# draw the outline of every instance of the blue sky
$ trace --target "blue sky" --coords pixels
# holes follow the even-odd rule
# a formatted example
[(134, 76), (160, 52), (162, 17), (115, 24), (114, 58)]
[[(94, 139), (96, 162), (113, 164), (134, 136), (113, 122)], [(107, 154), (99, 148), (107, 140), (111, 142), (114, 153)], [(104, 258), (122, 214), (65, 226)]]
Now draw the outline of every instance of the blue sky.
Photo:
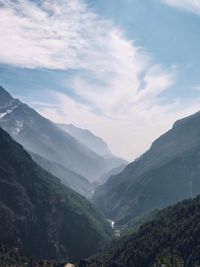
[(200, 109), (200, 50), (200, 0), (75, 0), (41, 1), (19, 0), (15, 1), (7, 0), (0, 0), (0, 34), (1, 38), (0, 49), (0, 84), (6, 87), (14, 96), (18, 97), (32, 106), (45, 116), (57, 122), (72, 123), (83, 128), (87, 128), (107, 141), (112, 151), (118, 155), (131, 160), (143, 153), (150, 145), (152, 141), (162, 133), (170, 128), (175, 120), (188, 115)]

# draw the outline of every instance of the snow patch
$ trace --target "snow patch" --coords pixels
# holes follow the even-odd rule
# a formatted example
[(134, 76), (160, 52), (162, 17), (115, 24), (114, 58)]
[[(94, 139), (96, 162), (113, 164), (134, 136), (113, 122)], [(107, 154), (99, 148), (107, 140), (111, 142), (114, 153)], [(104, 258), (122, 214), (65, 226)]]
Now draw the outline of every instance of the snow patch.
[(16, 125), (13, 131), (13, 135), (18, 135), (21, 130), (22, 130), (23, 126), (23, 121), (20, 121), (16, 120)]
[(2, 113), (0, 113), (0, 119), (1, 119), (8, 113), (6, 112)]
[[(1, 119), (7, 115), (8, 114), (12, 113), (14, 109), (9, 109), (5, 112), (0, 113), (0, 119)], [(15, 107), (14, 106), (14, 108), (15, 108)]]

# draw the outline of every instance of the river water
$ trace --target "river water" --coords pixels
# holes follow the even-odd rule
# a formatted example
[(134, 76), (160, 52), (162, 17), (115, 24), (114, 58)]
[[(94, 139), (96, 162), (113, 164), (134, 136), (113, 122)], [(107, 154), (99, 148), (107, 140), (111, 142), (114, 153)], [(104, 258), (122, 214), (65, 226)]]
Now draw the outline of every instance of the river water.
[(120, 234), (121, 232), (117, 226), (115, 226), (115, 221), (111, 220), (112, 219), (107, 219), (107, 220), (111, 226), (114, 231), (116, 237), (120, 237)]

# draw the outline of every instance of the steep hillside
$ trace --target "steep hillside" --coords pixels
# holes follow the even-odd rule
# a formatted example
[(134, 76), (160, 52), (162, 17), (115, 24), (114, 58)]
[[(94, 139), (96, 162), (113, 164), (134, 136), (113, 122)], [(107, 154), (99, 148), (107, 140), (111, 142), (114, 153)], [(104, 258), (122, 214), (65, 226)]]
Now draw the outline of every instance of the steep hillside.
[(109, 178), (114, 175), (116, 175), (122, 172), (125, 168), (127, 164), (123, 163), (121, 165), (117, 167), (112, 169), (109, 171), (105, 173), (100, 177), (98, 182), (102, 184), (106, 182), (108, 179)]
[(104, 253), (98, 256), (88, 260), (82, 260), (79, 266), (82, 267), (158, 267), (164, 266), (169, 267), (171, 266), (176, 267), (195, 267), (200, 265), (200, 238), (199, 240), (200, 232), (200, 196), (192, 200), (186, 200), (174, 206), (168, 208), (158, 213), (155, 219), (141, 226), (139, 232), (124, 239), (114, 242), (110, 248)]
[(200, 192), (200, 112), (175, 123), (172, 129), (156, 140), (148, 151), (135, 161), (127, 166), (120, 174), (111, 177), (105, 184), (98, 188), (95, 194), (94, 199), (95, 204), (102, 210), (107, 217), (117, 221), (120, 225), (126, 223), (132, 218), (141, 214), (158, 208), (162, 208), (168, 205), (196, 195)]
[(0, 228), (0, 237), (1, 243), (8, 246), (21, 248), (28, 257), (32, 257), (36, 259), (52, 259), (76, 261), (82, 257), (88, 256), (97, 252), (103, 242), (108, 241), (112, 233), (110, 228), (91, 204), (85, 199), (70, 189), (61, 184), (60, 180), (45, 171), (36, 164), (22, 146), (12, 140), (10, 136), (0, 128)]
[(69, 187), (78, 193), (88, 198), (92, 195), (93, 189), (94, 191), (92, 184), (84, 177), (80, 175), (79, 175), (72, 171), (66, 168), (62, 165), (55, 162), (50, 161), (36, 154), (32, 153), (30, 153), (30, 154), (32, 158), (37, 164), (57, 177), (62, 181), (62, 183)]

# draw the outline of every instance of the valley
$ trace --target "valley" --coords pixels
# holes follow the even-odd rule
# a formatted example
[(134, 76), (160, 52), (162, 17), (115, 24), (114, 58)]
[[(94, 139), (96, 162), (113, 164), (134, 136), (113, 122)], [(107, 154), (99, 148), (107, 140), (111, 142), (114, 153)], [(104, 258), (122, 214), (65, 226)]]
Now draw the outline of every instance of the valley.
[[(186, 267), (195, 267), (199, 262), (198, 253), (199, 241), (194, 238), (198, 235), (199, 197), (195, 198), (200, 192), (200, 167), (199, 163), (200, 149), (200, 114), (197, 113), (175, 123), (173, 128), (159, 138), (152, 144), (151, 148), (138, 159), (126, 166), (123, 160), (114, 158), (105, 143), (90, 132), (70, 126), (64, 126), (64, 131), (18, 100), (12, 98), (10, 94), (1, 88), (1, 114), (0, 124), (4, 129), (0, 129), (0, 211), (1, 215), (0, 224), (1, 229), (0, 235), (2, 250), (2, 267), (21, 260), (20, 266), (38, 266), (69, 267), (71, 263), (81, 267), (111, 267), (115, 266), (134, 267), (159, 267), (158, 262), (166, 262), (172, 258), (178, 263), (177, 267), (184, 262)], [(120, 165), (108, 171), (106, 176), (106, 171), (94, 187), (92, 181), (67, 166), (62, 159), (59, 163), (59, 156), (51, 142), (65, 142), (67, 137), (70, 141), (71, 150), (76, 141), (81, 148), (78, 153), (85, 153), (90, 156), (94, 153), (99, 153), (99, 157), (106, 155), (105, 159), (113, 159)], [(86, 141), (92, 139), (94, 152), (87, 152), (93, 147), (82, 143), (86, 134)], [(72, 136), (70, 131), (75, 131), (77, 140)], [(104, 152), (98, 150), (103, 145)], [(94, 148), (96, 137), (98, 145)], [(9, 131), (11, 138), (4, 130)], [(188, 232), (184, 232), (184, 228), (188, 228)], [(22, 253), (18, 257), (18, 250)], [(24, 147), (15, 142), (20, 142)], [(66, 136), (66, 127), (68, 131)], [(83, 131), (84, 135), (80, 137)]]
[(200, 267), (200, 58), (200, 0), (13, 0), (0, 0), (0, 267)]

